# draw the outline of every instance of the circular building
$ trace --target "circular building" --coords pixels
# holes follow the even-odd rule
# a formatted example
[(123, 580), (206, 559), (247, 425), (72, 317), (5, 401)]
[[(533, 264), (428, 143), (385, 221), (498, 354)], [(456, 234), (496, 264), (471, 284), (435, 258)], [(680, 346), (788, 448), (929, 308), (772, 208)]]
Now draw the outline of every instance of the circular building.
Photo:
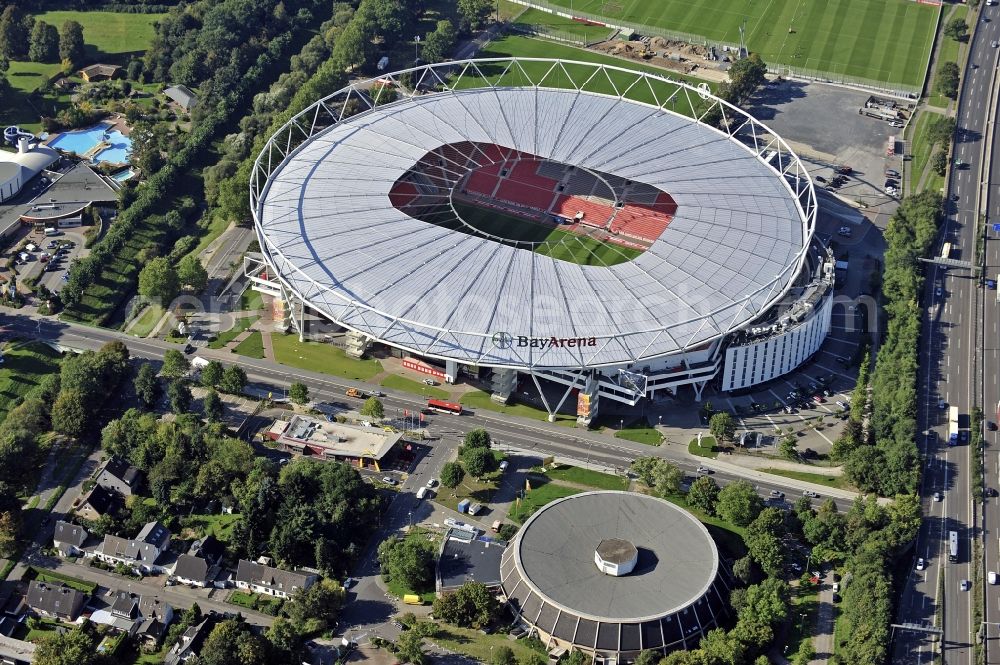
[(305, 335), (305, 312), (349, 330), (348, 352), (362, 353), (375, 343), (440, 367), (440, 375), (450, 382), (462, 371), (493, 381), (495, 397), (506, 400), (521, 372), (582, 392), (578, 415), (589, 421), (602, 397), (632, 404), (659, 391), (691, 386), (699, 397), (707, 382), (723, 374), (733, 387), (745, 387), (790, 370), (817, 349), (829, 327), (823, 320), (802, 339), (776, 344), (776, 329), (752, 333), (769, 336), (768, 359), (748, 373), (743, 355), (725, 356), (729, 337), (751, 328), (763, 330), (817, 281), (810, 249), (816, 218), (815, 194), (806, 169), (782, 139), (746, 113), (713, 96), (707, 88), (610, 65), (512, 58), (439, 63), (356, 82), (307, 108), (276, 132), (257, 159), (251, 181), (251, 207), (263, 258), (254, 283), (280, 297), (289, 324)]
[(521, 620), (533, 628), (548, 647), (585, 651), (599, 661), (629, 662), (642, 650), (670, 651), (695, 647), (703, 635), (714, 628), (728, 610), (726, 583), (715, 544), (705, 527), (691, 514), (665, 500), (631, 492), (595, 491), (560, 499), (540, 509), (524, 524), (505, 551), (501, 563), (501, 588), (508, 603)]

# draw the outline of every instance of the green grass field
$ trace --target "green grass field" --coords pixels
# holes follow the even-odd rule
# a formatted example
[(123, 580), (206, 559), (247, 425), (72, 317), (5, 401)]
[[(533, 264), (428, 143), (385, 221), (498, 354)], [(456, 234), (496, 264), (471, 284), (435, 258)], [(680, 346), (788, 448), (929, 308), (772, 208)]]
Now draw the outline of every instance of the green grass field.
[[(505, 73), (502, 65), (483, 67), (480, 71), (492, 85), (530, 85), (534, 82), (553, 88), (572, 88), (577, 86), (586, 91), (601, 94), (613, 94), (624, 93), (625, 98), (643, 103), (662, 104), (678, 89), (676, 85), (665, 82), (654, 85), (633, 85), (636, 77), (625, 72), (609, 72), (607, 76), (591, 76), (594, 71), (593, 67), (578, 65), (565, 65), (565, 73), (561, 70), (550, 71), (552, 64), (524, 62), (520, 65), (530, 81), (515, 68)], [(492, 42), (478, 54), (482, 58), (504, 58), (514, 56), (528, 58), (552, 58), (600, 64), (653, 74), (697, 85), (705, 81), (648, 65), (547, 40), (509, 34)], [(666, 106), (670, 109), (686, 116), (694, 115), (686, 98), (679, 96)], [(465, 80), (458, 82), (457, 88), (481, 87), (483, 82), (466, 71)], [(701, 111), (705, 106), (695, 94), (691, 100), (695, 111)], [(713, 92), (717, 86), (713, 83), (707, 83)]]
[(539, 479), (537, 475), (531, 476), (532, 489), (526, 492), (524, 498), (519, 502), (511, 504), (508, 520), (521, 525), (535, 512), (542, 507), (555, 500), (581, 493), (583, 490), (550, 482), (537, 486)]
[(642, 425), (633, 425), (615, 432), (615, 437), (647, 445), (655, 446), (659, 446), (662, 442), (663, 437), (656, 428)]
[(640, 0), (548, 0), (553, 4), (604, 17), (611, 23), (622, 22), (687, 33), (738, 45), (740, 24), (746, 19), (747, 45), (767, 62), (917, 87), (922, 82), (939, 8), (907, 0), (730, 0), (662, 0), (655, 2)]
[(30, 343), (3, 351), (4, 362), (0, 367), (0, 422), (4, 419), (17, 400), (24, 396), (39, 384), (43, 377), (59, 371), (60, 355), (50, 347), (41, 343)]
[[(941, 117), (936, 113), (923, 109), (918, 112), (916, 119), (912, 122), (911, 147), (912, 160), (907, 164), (910, 171), (910, 193), (917, 193), (920, 179), (934, 151), (934, 144), (929, 142), (927, 134), (931, 121)], [(943, 177), (931, 171), (924, 185), (924, 189), (937, 192), (943, 185)]]
[(700, 448), (698, 444), (697, 438), (693, 439), (689, 442), (689, 451), (692, 455), (709, 458), (713, 459), (717, 457), (719, 451), (716, 447), (716, 441), (714, 437), (703, 435)]
[(223, 348), (240, 334), (249, 328), (259, 317), (250, 316), (237, 320), (234, 326), (228, 330), (218, 334), (215, 339), (208, 343), (208, 347), (212, 349), (218, 349)]
[(381, 381), (381, 386), (418, 395), (425, 398), (431, 398), (448, 400), (450, 394), (442, 389), (430, 386), (408, 378), (396, 375), (389, 375)]
[(759, 470), (763, 472), (834, 488), (849, 489), (853, 489), (842, 476), (817, 473), (801, 472), (788, 470), (777, 468), (763, 468)]
[(262, 360), (265, 356), (262, 333), (259, 331), (254, 331), (234, 348), (235, 353), (245, 356)]
[(383, 369), (378, 360), (359, 360), (348, 357), (343, 350), (328, 344), (312, 342), (299, 342), (297, 335), (275, 333), (270, 336), (276, 362), (286, 365), (339, 376), (355, 380), (369, 381)]
[(578, 40), (588, 44), (606, 39), (612, 34), (613, 30), (603, 26), (589, 25), (536, 9), (528, 8), (518, 16), (516, 23), (522, 26), (535, 26), (544, 34), (552, 34), (564, 39)]
[[(515, 403), (504, 405), (493, 401), (489, 393), (481, 391), (474, 391), (465, 394), (459, 399), (459, 403), (470, 409), (482, 409), (495, 412), (519, 416), (541, 421), (547, 421), (548, 415), (546, 411), (528, 405)], [(566, 424), (570, 426), (576, 426), (576, 416), (563, 413), (559, 413), (556, 417), (557, 424)]]
[[(530, 244), (535, 252), (568, 262), (586, 265), (613, 265), (629, 261), (641, 254), (640, 250), (614, 245), (586, 236), (561, 230), (553, 226), (522, 219), (493, 210), (453, 201), (456, 211), (468, 225), (491, 235), (506, 239), (518, 244)], [(469, 227), (459, 226), (457, 230), (470, 233)]]
[(604, 490), (627, 490), (629, 480), (625, 477), (568, 465), (560, 465), (556, 468), (544, 472), (551, 479)]

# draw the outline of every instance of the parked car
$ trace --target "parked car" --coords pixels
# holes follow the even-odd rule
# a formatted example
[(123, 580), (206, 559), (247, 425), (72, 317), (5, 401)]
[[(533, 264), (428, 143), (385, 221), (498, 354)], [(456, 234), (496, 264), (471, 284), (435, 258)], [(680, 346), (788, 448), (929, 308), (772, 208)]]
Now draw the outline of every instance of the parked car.
[(433, 478), (432, 478), (427, 481), (426, 486), (426, 487), (431, 488), (435, 488), (438, 484), (438, 480)]
[(916, 570), (921, 571), (925, 569), (926, 567), (926, 563), (924, 559), (922, 558), (918, 558), (916, 564)]
[(839, 582), (834, 582), (832, 585), (832, 589), (835, 594), (839, 593), (840, 591), (840, 586)]
[(381, 482), (388, 485), (395, 486), (397, 482), (396, 480), (388, 476), (385, 476), (381, 478)]
[(846, 357), (842, 356), (836, 356), (834, 360), (843, 366), (845, 366), (848, 364), (848, 360)]
[(770, 497), (778, 499), (784, 499), (785, 495), (784, 493), (778, 490), (771, 490), (769, 493)]
[(998, 429), (997, 423), (993, 421), (987, 421), (987, 429), (990, 431), (997, 431)]
[(943, 497), (941, 493), (939, 492), (934, 492), (933, 497), (933, 501), (938, 502), (942, 501)]
[(962, 579), (960, 582), (959, 587), (960, 591), (964, 592), (969, 590), (970, 586), (970, 582), (966, 579)]
[(822, 176), (815, 176), (815, 180), (822, 183), (826, 183), (828, 181)]
[(899, 172), (895, 170), (891, 169), (886, 169), (885, 172), (885, 176), (888, 177), (899, 178), (900, 176)]
[(846, 409), (849, 407), (848, 406), (844, 401), (838, 400), (836, 403), (837, 406), (842, 409)]
[(429, 378), (428, 378), (427, 378), (423, 380), (423, 383), (429, 386), (435, 386), (439, 384), (434, 380)]

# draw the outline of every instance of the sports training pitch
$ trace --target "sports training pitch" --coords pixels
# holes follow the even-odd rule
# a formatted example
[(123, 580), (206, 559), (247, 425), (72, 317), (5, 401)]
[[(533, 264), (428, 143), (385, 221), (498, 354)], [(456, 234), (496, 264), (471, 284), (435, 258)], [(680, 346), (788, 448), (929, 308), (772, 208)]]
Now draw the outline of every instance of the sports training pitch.
[(739, 44), (739, 27), (746, 18), (747, 46), (751, 51), (759, 53), (766, 62), (908, 86), (918, 86), (922, 84), (940, 8), (908, 0), (656, 0), (547, 0), (552, 4), (622, 22), (693, 34), (732, 44)]
[(423, 219), (467, 233), (474, 233), (474, 228), (492, 236), (509, 240), (512, 245), (526, 246), (531, 243), (535, 252), (568, 262), (585, 265), (608, 266), (630, 261), (641, 254), (641, 250), (603, 242), (592, 237), (558, 229), (550, 225), (534, 222), (497, 211), (453, 200), (454, 209), (469, 226), (462, 225), (446, 207), (442, 209), (440, 217), (434, 220), (424, 215)]

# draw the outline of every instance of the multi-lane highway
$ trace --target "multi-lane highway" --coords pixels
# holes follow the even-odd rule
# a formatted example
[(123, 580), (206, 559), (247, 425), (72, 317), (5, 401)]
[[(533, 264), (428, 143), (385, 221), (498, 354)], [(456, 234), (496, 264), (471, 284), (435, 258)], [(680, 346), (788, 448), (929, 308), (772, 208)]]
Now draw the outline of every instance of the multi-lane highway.
[[(943, 642), (935, 643), (925, 634), (907, 631), (896, 632), (894, 663), (931, 663), (936, 649), (942, 645), (945, 664), (972, 664), (977, 626), (972, 626), (974, 591), (965, 589), (962, 581), (973, 580), (973, 540), (979, 536), (970, 489), (970, 476), (973, 451), (968, 445), (948, 446), (948, 406), (958, 406), (961, 426), (968, 427), (968, 415), (981, 397), (976, 385), (979, 355), (981, 281), (970, 270), (931, 266), (926, 274), (924, 318), (920, 354), (921, 375), (918, 390), (920, 444), (926, 459), (922, 493), (926, 517), (914, 553), (928, 562), (925, 571), (911, 570), (896, 616), (899, 622), (943, 627)], [(976, 224), (980, 202), (980, 179), (984, 142), (993, 123), (989, 105), (997, 62), (997, 49), (992, 45), (1000, 36), (1000, 7), (984, 6), (975, 26), (957, 110), (957, 126), (950, 181), (938, 253), (946, 242), (952, 245), (951, 259), (976, 262)], [(959, 536), (958, 561), (949, 562), (949, 533), (955, 531)], [(997, 485), (995, 452), (993, 469), (987, 472), (987, 484)], [(995, 304), (986, 314), (997, 315)]]

